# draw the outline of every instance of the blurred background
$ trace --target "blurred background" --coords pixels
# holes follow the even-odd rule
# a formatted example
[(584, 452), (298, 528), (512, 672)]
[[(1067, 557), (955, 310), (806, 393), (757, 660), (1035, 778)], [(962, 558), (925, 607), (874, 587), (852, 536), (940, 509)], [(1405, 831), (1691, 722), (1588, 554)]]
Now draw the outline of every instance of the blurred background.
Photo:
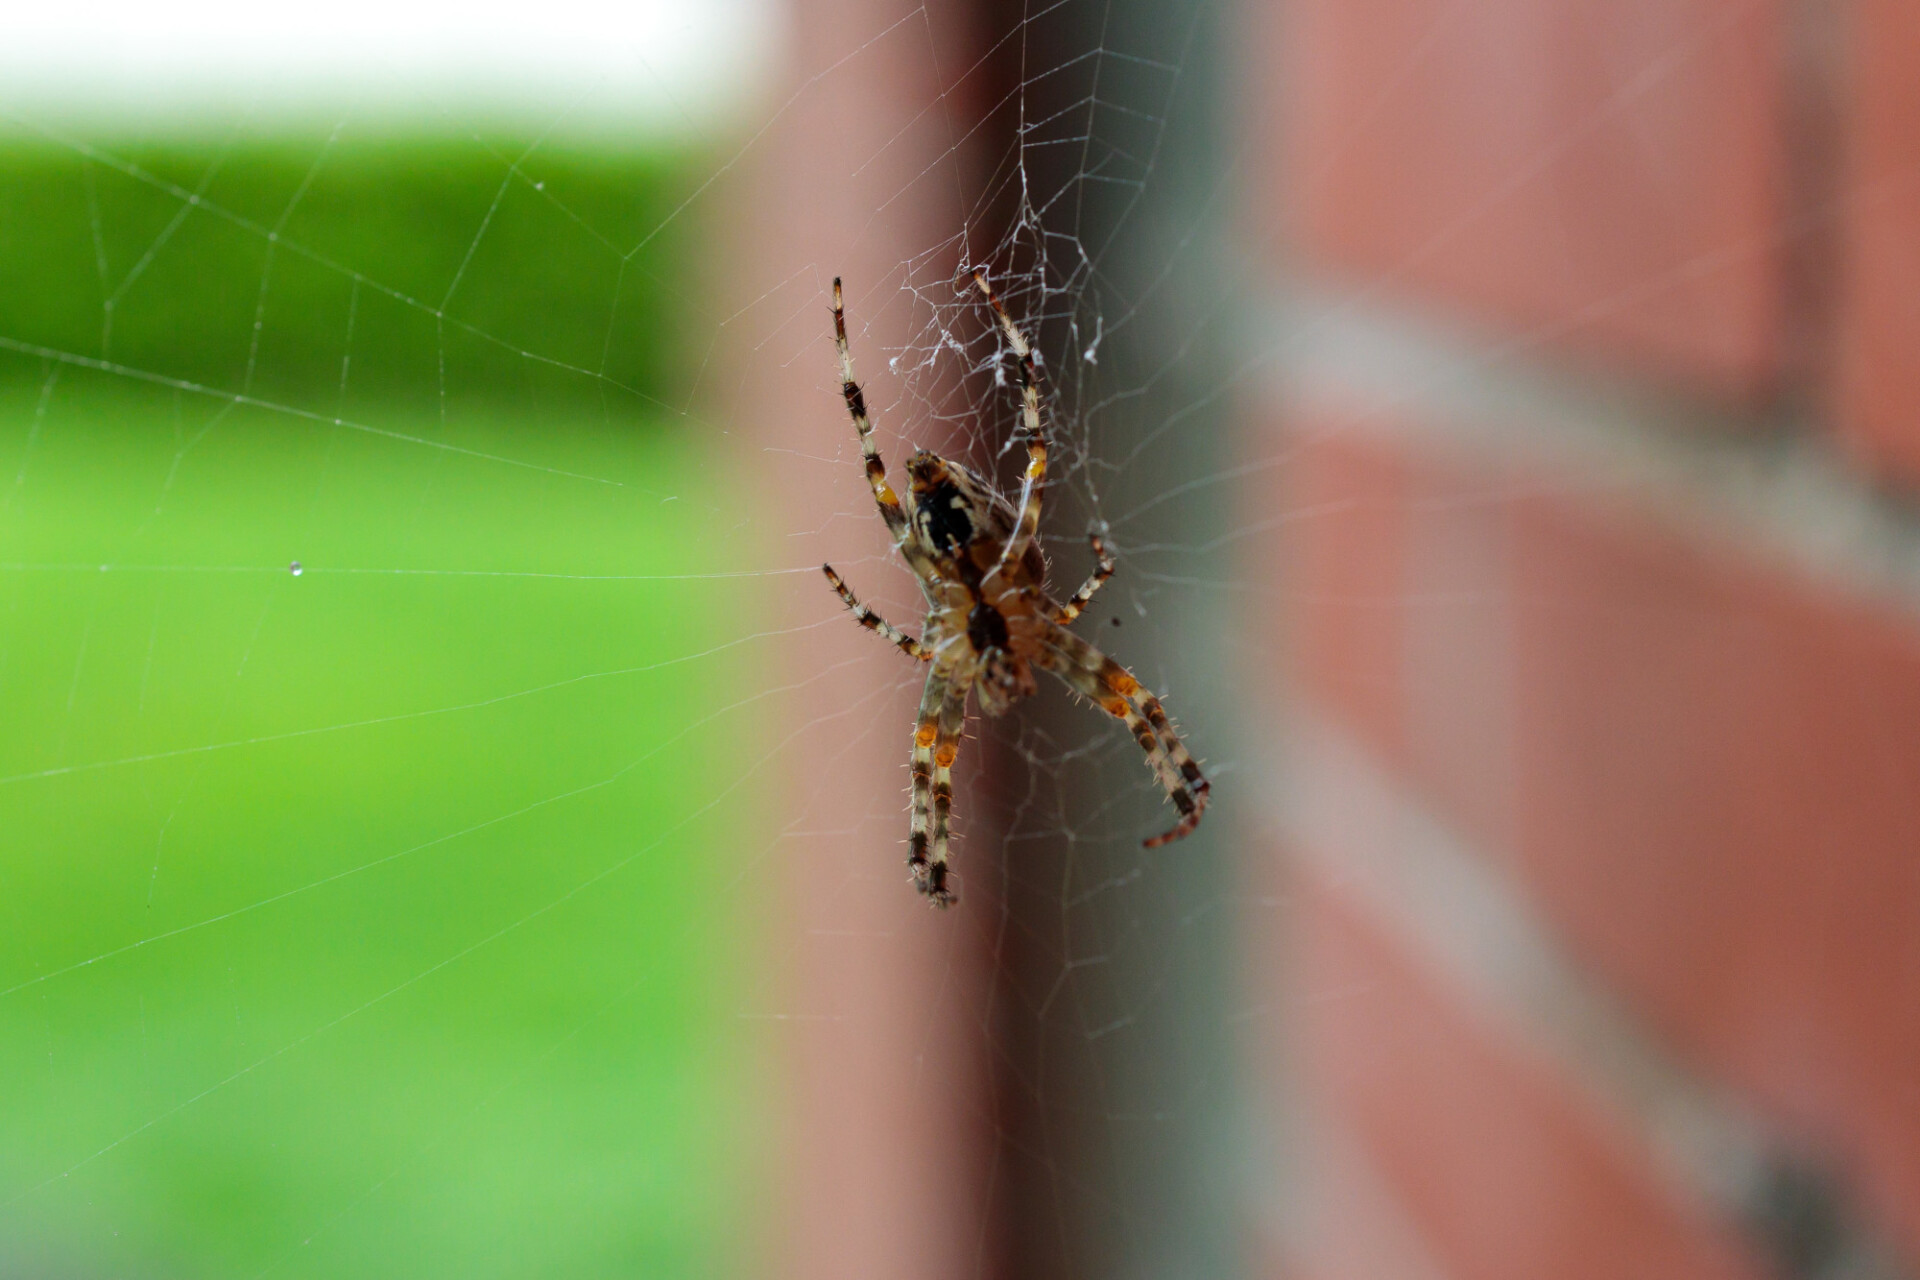
[[(14, 15), (0, 58), (0, 1276), (478, 1276), (1907, 1277), (1920, 1272), (1920, 20), (1900, 0), (866, 0), (245, 7), (101, 3)], [(958, 908), (932, 914), (905, 883), (906, 752), (921, 673), (843, 617), (818, 564), (911, 630), (919, 594), (886, 545), (840, 396), (826, 299), (844, 276), (853, 354), (890, 463), (924, 445), (1018, 485), (1006, 348), (956, 276), (983, 265), (1041, 350), (1052, 450), (1045, 537), (1062, 595), (1088, 571), (1087, 531), (1105, 527), (1121, 567), (1077, 628), (1161, 694), (1216, 784), (1205, 824), (1180, 845), (1143, 850), (1166, 810), (1126, 733), (1058, 689), (969, 730), (957, 774)]]

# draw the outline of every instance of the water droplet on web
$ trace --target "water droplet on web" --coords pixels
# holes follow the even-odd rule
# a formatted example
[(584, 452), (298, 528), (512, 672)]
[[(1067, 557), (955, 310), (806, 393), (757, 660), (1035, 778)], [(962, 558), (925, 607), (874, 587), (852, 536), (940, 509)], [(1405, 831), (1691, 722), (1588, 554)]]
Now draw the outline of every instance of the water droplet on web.
[(544, 191), (544, 181), (538, 181), (533, 184), (535, 191)]
[(293, 560), (289, 566), (289, 572), (292, 576), (297, 577), (301, 576), (303, 572), (303, 565), (297, 560)]

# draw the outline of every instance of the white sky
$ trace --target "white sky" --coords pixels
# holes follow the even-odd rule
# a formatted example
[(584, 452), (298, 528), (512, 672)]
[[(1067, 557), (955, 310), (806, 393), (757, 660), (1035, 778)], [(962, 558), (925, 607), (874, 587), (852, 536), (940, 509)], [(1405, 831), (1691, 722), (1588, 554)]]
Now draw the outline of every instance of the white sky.
[(337, 113), (349, 107), (417, 116), (449, 107), (546, 123), (564, 112), (576, 127), (626, 126), (668, 132), (700, 127), (750, 93), (777, 46), (778, 0), (129, 0), (0, 1), (0, 108), (90, 116), (183, 117), (242, 109), (267, 114)]

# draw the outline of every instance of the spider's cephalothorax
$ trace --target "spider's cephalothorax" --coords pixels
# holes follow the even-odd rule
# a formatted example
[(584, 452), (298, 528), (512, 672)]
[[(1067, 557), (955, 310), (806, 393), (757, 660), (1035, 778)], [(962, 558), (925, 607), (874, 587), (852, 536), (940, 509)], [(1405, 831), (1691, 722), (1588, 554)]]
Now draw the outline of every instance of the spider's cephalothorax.
[(990, 288), (982, 270), (972, 280), (995, 314), (1019, 365), (1022, 402), (1021, 436), (1029, 458), (1018, 508), (972, 470), (923, 450), (906, 464), (910, 482), (905, 502), (892, 490), (872, 439), (872, 428), (848, 349), (840, 279), (833, 281), (833, 315), (846, 404), (858, 431), (867, 478), (896, 547), (920, 582), (929, 606), (920, 640), (908, 636), (860, 603), (829, 564), (822, 569), (857, 620), (930, 668), (914, 733), (909, 866), (917, 887), (939, 906), (954, 902), (948, 859), (951, 771), (964, 725), (967, 693), (976, 691), (983, 710), (993, 716), (1037, 690), (1034, 667), (1051, 670), (1074, 691), (1125, 722), (1181, 817), (1173, 828), (1144, 842), (1150, 848), (1181, 838), (1198, 826), (1210, 785), (1178, 737), (1159, 700), (1123, 668), (1067, 628), (1115, 569), (1098, 532), (1089, 539), (1098, 566), (1076, 594), (1062, 605), (1045, 592), (1046, 562), (1036, 538), (1048, 452), (1042, 435), (1038, 378), (1030, 345)]
[(938, 578), (932, 584), (923, 579), (941, 634), (963, 640), (973, 669), (973, 679), (983, 711), (997, 717), (1014, 701), (1038, 692), (1028, 655), (1036, 653), (1044, 605), (1045, 560), (1036, 542), (1031, 542), (1018, 562), (1000, 563), (1018, 522), (1010, 503), (971, 470), (921, 450), (909, 460), (909, 536), (928, 552)]

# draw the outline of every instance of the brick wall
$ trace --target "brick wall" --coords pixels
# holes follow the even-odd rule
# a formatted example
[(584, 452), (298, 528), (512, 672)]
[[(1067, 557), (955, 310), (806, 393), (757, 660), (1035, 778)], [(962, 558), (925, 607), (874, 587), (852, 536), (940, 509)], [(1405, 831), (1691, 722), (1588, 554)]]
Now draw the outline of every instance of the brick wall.
[(1286, 460), (1244, 496), (1253, 512), (1297, 512), (1247, 565), (1286, 640), (1278, 703), (1286, 747), (1264, 762), (1278, 780), (1250, 874), (1248, 984), (1282, 993), (1253, 1042), (1279, 1179), (1253, 1198), (1255, 1252), (1275, 1275), (1329, 1277), (1920, 1275), (1920, 514), (1910, 497), (1920, 477), (1920, 10), (1908, 0), (1295, 0), (1247, 13), (1248, 225), (1268, 266), (1261, 339), (1282, 356), (1249, 400), (1248, 454)]

